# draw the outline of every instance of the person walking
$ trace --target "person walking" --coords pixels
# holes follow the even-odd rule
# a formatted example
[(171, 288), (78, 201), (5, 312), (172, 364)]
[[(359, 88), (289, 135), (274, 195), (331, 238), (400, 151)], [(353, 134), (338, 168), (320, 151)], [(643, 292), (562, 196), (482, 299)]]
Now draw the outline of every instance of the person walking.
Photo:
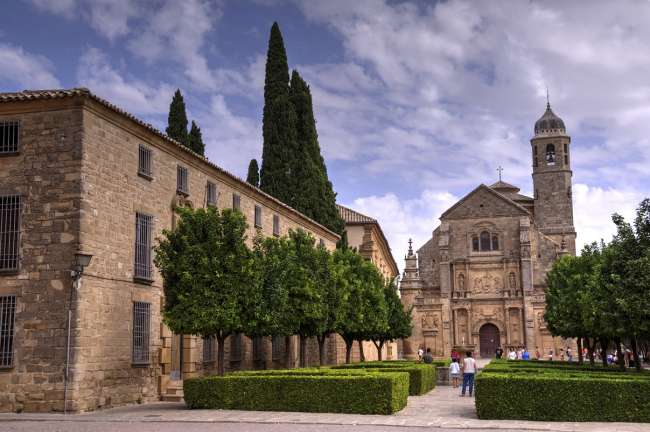
[(503, 350), (500, 346), (496, 348), (495, 355), (496, 359), (501, 359), (503, 355)]
[(422, 347), (421, 346), (418, 350), (418, 361), (421, 362), (424, 354), (424, 351)]
[(433, 362), (433, 357), (430, 348), (427, 348), (425, 353), (422, 358), (424, 363), (427, 364), (432, 364)]
[(530, 359), (530, 355), (527, 349), (525, 349), (522, 355), (522, 360), (528, 360)]
[(457, 388), (459, 387), (460, 375), (460, 366), (458, 362), (458, 359), (453, 359), (451, 364), (450, 365), (450, 372), (452, 383), (453, 388)]
[(511, 349), (508, 355), (508, 360), (516, 360), (517, 358), (517, 354), (513, 347)]
[(464, 397), (466, 392), (466, 388), (469, 387), (469, 396), (471, 397), (473, 393), (474, 378), (476, 371), (476, 362), (472, 357), (472, 353), (473, 352), (469, 351), (466, 353), (466, 357), (463, 361), (463, 382), (462, 386), (461, 397)]

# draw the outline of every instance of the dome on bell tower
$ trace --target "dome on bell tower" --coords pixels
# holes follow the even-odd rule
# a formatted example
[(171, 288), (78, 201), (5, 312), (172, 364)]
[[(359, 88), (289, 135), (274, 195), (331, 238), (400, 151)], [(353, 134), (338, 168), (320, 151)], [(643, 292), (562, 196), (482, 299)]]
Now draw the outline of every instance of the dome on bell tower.
[(557, 134), (565, 135), (566, 133), (565, 126), (563, 120), (559, 117), (551, 110), (550, 103), (547, 102), (546, 112), (537, 120), (535, 124), (534, 129), (535, 136), (544, 135), (559, 135)]

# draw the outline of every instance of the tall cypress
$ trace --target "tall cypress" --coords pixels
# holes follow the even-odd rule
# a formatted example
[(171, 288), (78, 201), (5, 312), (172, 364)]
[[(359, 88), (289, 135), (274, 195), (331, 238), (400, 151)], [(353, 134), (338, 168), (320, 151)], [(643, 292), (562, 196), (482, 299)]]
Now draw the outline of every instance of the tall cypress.
[(291, 150), (296, 146), (295, 131), (295, 113), (289, 99), (289, 74), (287, 57), (281, 33), (278, 25), (275, 21), (271, 28), (267, 56), (264, 91), (263, 134), (263, 143), (262, 166), (260, 172), (260, 185), (261, 189), (289, 205), (293, 205), (293, 196), (291, 192)]
[(179, 89), (177, 89), (174, 95), (170, 105), (168, 120), (168, 126), (166, 130), (167, 135), (186, 146), (188, 146), (188, 134), (187, 129), (188, 123), (185, 105), (183, 97)]
[(256, 159), (251, 159), (250, 163), (249, 164), (247, 176), (247, 182), (257, 187), (259, 187), (259, 170), (258, 163)]
[(195, 152), (203, 156), (205, 152), (205, 144), (203, 143), (201, 130), (193, 120), (192, 122), (190, 131), (188, 135), (187, 144), (188, 147)]

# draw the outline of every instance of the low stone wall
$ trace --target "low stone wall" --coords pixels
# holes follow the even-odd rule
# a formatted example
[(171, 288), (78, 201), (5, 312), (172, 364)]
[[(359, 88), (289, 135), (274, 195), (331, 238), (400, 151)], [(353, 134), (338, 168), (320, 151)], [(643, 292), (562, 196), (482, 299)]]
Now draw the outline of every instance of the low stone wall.
[(449, 367), (445, 366), (439, 366), (441, 367), (436, 367), (437, 373), (437, 386), (449, 386), (450, 384), (450, 378)]

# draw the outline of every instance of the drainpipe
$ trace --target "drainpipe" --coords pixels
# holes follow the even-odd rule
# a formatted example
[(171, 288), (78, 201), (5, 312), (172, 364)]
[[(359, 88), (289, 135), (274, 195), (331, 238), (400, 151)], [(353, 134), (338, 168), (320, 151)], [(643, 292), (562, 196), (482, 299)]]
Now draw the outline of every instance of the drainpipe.
[(71, 326), (72, 308), (74, 292), (78, 289), (78, 285), (80, 282), (80, 274), (75, 271), (72, 271), (73, 281), (70, 293), (67, 315), (67, 330), (66, 351), (66, 355), (64, 375), (64, 414), (67, 414), (67, 391), (68, 387), (69, 367), (70, 352), (71, 334)]

